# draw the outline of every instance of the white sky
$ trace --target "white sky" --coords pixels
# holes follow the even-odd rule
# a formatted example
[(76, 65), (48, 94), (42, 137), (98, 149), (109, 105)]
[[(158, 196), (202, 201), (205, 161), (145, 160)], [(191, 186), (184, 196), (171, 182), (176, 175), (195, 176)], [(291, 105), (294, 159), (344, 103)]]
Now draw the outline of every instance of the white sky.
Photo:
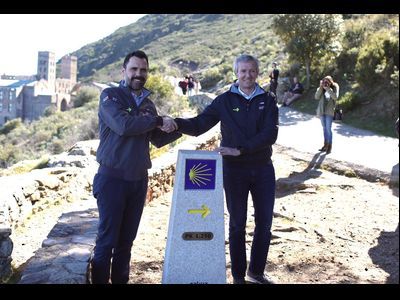
[(135, 22), (144, 15), (142, 14), (0, 14), (0, 74), (15, 75), (31, 75), (36, 74), (38, 51), (51, 51), (55, 53), (57, 61), (63, 56), (76, 50), (87, 44), (94, 42), (109, 35), (119, 28)]

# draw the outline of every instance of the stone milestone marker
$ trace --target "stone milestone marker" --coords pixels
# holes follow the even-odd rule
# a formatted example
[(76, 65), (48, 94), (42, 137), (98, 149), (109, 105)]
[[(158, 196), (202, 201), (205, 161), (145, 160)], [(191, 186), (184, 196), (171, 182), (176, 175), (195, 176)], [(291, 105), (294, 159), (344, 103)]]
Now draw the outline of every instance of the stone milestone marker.
[(226, 284), (226, 269), (224, 223), (224, 206), (222, 168), (222, 158), (217, 152), (205, 151), (179, 150), (173, 194), (163, 271), (162, 283), (167, 284)]

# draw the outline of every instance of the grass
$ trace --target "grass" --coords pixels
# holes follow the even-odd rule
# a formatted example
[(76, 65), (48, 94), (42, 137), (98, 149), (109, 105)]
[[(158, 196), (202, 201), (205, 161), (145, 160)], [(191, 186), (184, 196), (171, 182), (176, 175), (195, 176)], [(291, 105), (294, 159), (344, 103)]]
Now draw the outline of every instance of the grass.
[(41, 157), (41, 158), (33, 160), (27, 160), (21, 161), (17, 163), (9, 168), (8, 169), (0, 170), (0, 177), (3, 176), (8, 176), (22, 174), (27, 173), (35, 169), (39, 169), (44, 168), (46, 167), (49, 160), (49, 155), (45, 155)]

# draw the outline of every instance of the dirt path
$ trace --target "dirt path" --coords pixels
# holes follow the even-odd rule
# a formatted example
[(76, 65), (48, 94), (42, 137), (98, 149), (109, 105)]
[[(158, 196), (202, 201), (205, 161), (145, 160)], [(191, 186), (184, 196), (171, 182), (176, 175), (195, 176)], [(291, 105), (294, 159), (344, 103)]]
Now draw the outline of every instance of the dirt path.
[[(294, 284), (299, 283), (399, 283), (399, 212), (398, 187), (390, 189), (386, 184), (348, 177), (319, 169), (305, 161), (295, 159), (280, 149), (273, 154), (277, 177), (277, 195), (272, 233), (273, 234), (267, 267), (268, 274), (278, 283)], [(169, 214), (172, 192), (160, 200), (146, 206), (138, 235), (133, 247), (130, 283), (153, 283), (157, 284), (161, 282)], [(247, 248), (249, 253), (252, 239), (253, 221), (251, 199), (249, 201), (247, 240)], [(227, 279), (231, 283), (229, 250), (226, 242)], [(227, 237), (227, 221), (225, 233)], [(226, 222), (229, 216), (225, 215)]]

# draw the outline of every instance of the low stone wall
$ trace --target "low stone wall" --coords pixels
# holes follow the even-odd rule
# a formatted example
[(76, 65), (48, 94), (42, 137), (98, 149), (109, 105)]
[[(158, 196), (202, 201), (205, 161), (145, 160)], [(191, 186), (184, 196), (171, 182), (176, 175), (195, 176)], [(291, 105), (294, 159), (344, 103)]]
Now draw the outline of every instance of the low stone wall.
[(10, 236), (11, 232), (11, 228), (8, 227), (3, 224), (0, 224), (0, 283), (2, 283), (3, 279), (7, 279), (12, 274), (11, 269), (11, 256), (13, 248), (13, 244), (12, 241), (9, 236)]
[(25, 174), (4, 177), (0, 177), (0, 282), (6, 280), (11, 274), (11, 256), (13, 247), (12, 238), (12, 231), (23, 224), (26, 219), (38, 211), (45, 210), (47, 207), (65, 202), (70, 202), (83, 199), (88, 199), (91, 189), (93, 177), (98, 167), (97, 163), (94, 155), (98, 145), (98, 141), (79, 142), (67, 152), (53, 157), (50, 159), (48, 168), (34, 170)]
[(87, 282), (88, 264), (95, 241), (97, 233), (98, 216), (97, 209), (92, 208), (84, 211), (76, 211), (63, 214), (42, 244), (42, 248), (38, 249), (33, 257), (28, 260), (21, 275), (20, 284), (82, 284)]
[(216, 96), (215, 94), (205, 93), (201, 93), (201, 94), (190, 96), (189, 95), (188, 99), (190, 106), (195, 107), (198, 113), (202, 112), (206, 106), (208, 106), (213, 100)]
[[(21, 225), (26, 218), (38, 210), (43, 210), (47, 207), (65, 201), (74, 201), (91, 197), (93, 177), (98, 167), (95, 157), (98, 141), (86, 141), (78, 143), (67, 152), (53, 157), (49, 160), (49, 168), (33, 171), (27, 174), (0, 178), (0, 185), (10, 187), (0, 191), (0, 237), (0, 278), (6, 279), (11, 273), (12, 230)], [(57, 224), (50, 233), (42, 246), (27, 263), (22, 275), (20, 283), (85, 283), (88, 263), (97, 232), (97, 211), (71, 213), (62, 216)], [(210, 150), (214, 148), (219, 139), (219, 125), (199, 137), (190, 137), (162, 156), (153, 160), (153, 167), (149, 171), (149, 188), (146, 202), (152, 201), (172, 190), (177, 154), (179, 149), (192, 150)]]

